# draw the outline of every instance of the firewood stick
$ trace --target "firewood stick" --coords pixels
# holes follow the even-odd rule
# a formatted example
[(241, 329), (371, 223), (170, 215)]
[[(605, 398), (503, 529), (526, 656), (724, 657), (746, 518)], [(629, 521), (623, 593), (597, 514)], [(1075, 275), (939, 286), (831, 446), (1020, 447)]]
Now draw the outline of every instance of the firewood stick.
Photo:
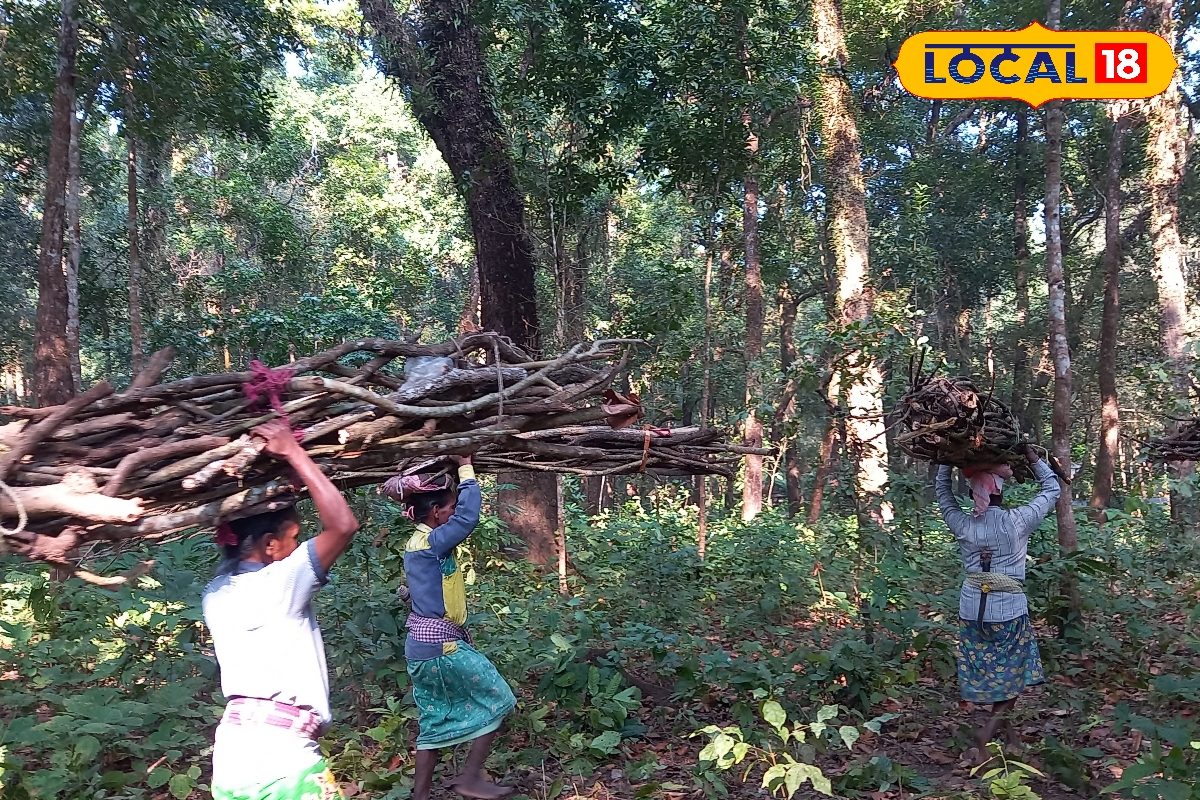
[(143, 369), (134, 379), (130, 387), (132, 389), (139, 389), (148, 387), (158, 383), (164, 373), (169, 366), (175, 355), (174, 347), (166, 347), (153, 354)]
[(64, 481), (52, 485), (32, 487), (10, 486), (16, 502), (5, 493), (0, 493), (0, 516), (16, 517), (18, 513), (17, 502), (23, 507), (30, 520), (49, 516), (66, 515), (93, 522), (128, 523), (137, 520), (143, 512), (142, 499), (133, 499), (109, 497), (96, 492), (77, 492)]
[(90, 584), (109, 591), (114, 591), (123, 586), (134, 583), (151, 572), (156, 563), (153, 559), (140, 562), (132, 568), (116, 576), (101, 576), (80, 568), (72, 568), (73, 576)]
[(244, 443), (240, 439), (216, 448), (209, 452), (179, 461), (166, 466), (146, 477), (143, 481), (148, 484), (155, 484), (162, 483), (183, 478), (210, 463), (214, 461), (226, 458), (239, 451)]
[(108, 497), (118, 496), (125, 480), (137, 469), (164, 460), (186, 455), (213, 450), (229, 443), (228, 438), (211, 436), (166, 443), (157, 447), (139, 450), (125, 457), (120, 463), (102, 491)]
[(211, 526), (221, 519), (230, 518), (244, 507), (263, 503), (294, 490), (289, 481), (281, 479), (260, 486), (254, 487), (202, 505), (174, 513), (147, 517), (132, 525), (102, 529), (105, 538), (114, 539), (142, 538), (150, 534), (160, 534), (192, 527)]
[(25, 456), (34, 450), (44, 439), (50, 435), (69, 417), (76, 412), (105, 397), (112, 393), (112, 387), (106, 382), (100, 382), (65, 404), (57, 407), (52, 413), (26, 430), (7, 453), (0, 457), (0, 480), (6, 480)]
[(515, 396), (517, 392), (534, 383), (557, 364), (566, 363), (578, 355), (578, 345), (570, 352), (546, 367), (501, 392), (492, 393), (481, 398), (444, 407), (432, 408), (397, 403), (368, 391), (334, 380), (312, 376), (291, 379), (290, 386), (296, 390), (318, 391), (323, 390), (341, 393), (374, 405), (393, 415), (426, 418), (454, 417), (480, 409), (497, 400)]

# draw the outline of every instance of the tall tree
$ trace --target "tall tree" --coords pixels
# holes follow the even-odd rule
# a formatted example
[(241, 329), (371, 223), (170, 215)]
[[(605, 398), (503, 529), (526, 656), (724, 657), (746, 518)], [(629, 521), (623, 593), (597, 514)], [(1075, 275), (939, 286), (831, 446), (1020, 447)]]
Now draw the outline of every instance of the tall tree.
[(776, 415), (777, 439), (781, 446), (780, 457), (783, 462), (789, 517), (796, 517), (800, 512), (803, 501), (801, 490), (801, 471), (797, 445), (793, 436), (789, 436), (785, 428), (795, 412), (798, 381), (792, 373), (797, 357), (797, 349), (795, 339), (795, 328), (800, 300), (798, 293), (785, 283), (780, 292), (780, 371), (786, 381)]
[(1014, 347), (1011, 402), (1014, 413), (1024, 429), (1029, 432), (1032, 427), (1028, 414), (1029, 394), (1032, 377), (1029, 355), (1029, 340), (1026, 329), (1029, 316), (1029, 271), (1030, 259), (1028, 219), (1027, 183), (1025, 159), (1028, 140), (1029, 112), (1023, 107), (1016, 111), (1016, 134), (1012, 163), (1014, 175), (1013, 220), (1015, 312), (1013, 341)]
[[(1052, 415), (1052, 452), (1060, 464), (1069, 470), (1071, 465), (1070, 428), (1070, 410), (1072, 387), (1071, 357), (1068, 339), (1065, 274), (1062, 246), (1061, 213), (1064, 114), (1062, 101), (1052, 101), (1045, 106), (1045, 183), (1046, 277), (1048, 289), (1050, 348), (1054, 370), (1054, 395)], [(1067, 555), (1077, 550), (1077, 534), (1070, 490), (1063, 490), (1057, 502), (1058, 537), (1061, 551)], [(1077, 582), (1072, 574), (1064, 574), (1063, 595), (1067, 613), (1061, 621), (1060, 634), (1076, 623), (1081, 607)], [(1061, 0), (1050, 0), (1046, 27), (1057, 30), (1061, 25)]]
[[(417, 118), (441, 152), (466, 202), (473, 234), (480, 285), (482, 326), (505, 335), (531, 352), (538, 353), (541, 344), (535, 282), (535, 249), (526, 226), (524, 200), (517, 181), (503, 126), (496, 109), (475, 5), (469, 0), (422, 0), (408, 17), (399, 13), (391, 0), (359, 0), (360, 11), (373, 30), (374, 50), (384, 73), (404, 87)], [(530, 562), (548, 564), (556, 555), (555, 534), (557, 529), (556, 482), (552, 475), (518, 473), (500, 476), (500, 481), (520, 488), (501, 492), (500, 506), (508, 526), (526, 542)]]
[(45, 190), (38, 267), (38, 292), (34, 384), (35, 399), (43, 406), (65, 403), (74, 393), (68, 329), (69, 314), (68, 288), (63, 266), (63, 251), (66, 222), (66, 194), (70, 160), (71, 118), (74, 113), (78, 38), (78, 25), (76, 0), (62, 0), (55, 83), (52, 111), (50, 149)]
[(518, 185), (503, 126), (495, 108), (477, 14), (471, 0), (427, 0), (418, 4), (419, 13), (405, 18), (389, 0), (360, 0), (360, 10), (374, 31), (373, 44), (384, 72), (405, 87), (418, 120), (438, 147), (465, 198), (474, 236), (481, 291), (482, 327), (508, 335), (517, 344), (535, 352), (541, 349), (535, 282), (535, 251), (526, 226), (524, 200)]
[[(854, 111), (855, 102), (848, 79), (849, 61), (840, 0), (815, 0), (813, 5), (821, 98), (821, 137), (823, 145), (827, 186), (831, 209), (830, 230), (833, 262), (837, 281), (835, 325), (844, 332), (853, 324), (865, 324), (873, 314), (874, 294), (868, 267), (869, 237), (860, 138)], [(887, 481), (887, 457), (883, 411), (883, 386), (880, 368), (874, 356), (857, 345), (842, 358), (846, 397), (848, 449), (856, 461), (856, 498), (860, 506), (860, 520), (880, 525), (890, 521), (893, 512), (883, 496)]]
[(142, 370), (144, 354), (142, 318), (142, 266), (140, 242), (139, 212), (138, 144), (134, 122), (137, 118), (137, 105), (134, 93), (134, 71), (138, 53), (132, 40), (126, 40), (126, 55), (129, 60), (126, 67), (122, 92), (125, 108), (125, 126), (127, 194), (127, 235), (128, 303), (131, 343), (131, 373), (137, 375)]
[[(761, 448), (763, 443), (763, 423), (756, 408), (761, 399), (762, 382), (760, 361), (763, 349), (764, 308), (761, 253), (759, 229), (759, 187), (756, 173), (759, 141), (754, 129), (750, 111), (743, 112), (743, 123), (747, 136), (748, 166), (744, 178), (743, 217), (743, 230), (745, 250), (745, 305), (746, 419), (744, 423), (744, 443), (746, 447)], [(752, 520), (760, 513), (763, 503), (763, 457), (759, 455), (746, 455), (742, 504), (742, 517), (744, 521)]]
[(68, 182), (65, 203), (65, 214), (66, 234), (69, 238), (64, 265), (67, 299), (67, 338), (74, 393), (82, 390), (82, 369), (80, 347), (79, 288), (79, 269), (82, 258), (83, 243), (82, 236), (81, 193), (82, 189), (81, 168), (81, 137), (87, 108), (80, 113), (71, 115), (71, 126), (68, 163)]
[(1107, 157), (1104, 190), (1105, 209), (1104, 293), (1098, 366), (1099, 389), (1101, 398), (1100, 432), (1095, 468), (1095, 477), (1090, 505), (1095, 519), (1102, 522), (1111, 499), (1116, 461), (1120, 442), (1120, 417), (1116, 373), (1117, 344), (1120, 314), (1119, 305), (1119, 282), (1123, 255), (1121, 227), (1121, 180), (1124, 146), (1129, 124), (1124, 105), (1112, 104), (1110, 114), (1112, 125)]
[[(1186, 126), (1184, 122), (1178, 70), (1168, 89), (1149, 101), (1148, 116), (1149, 135), (1148, 156), (1150, 166), (1149, 189), (1151, 215), (1150, 230), (1156, 265), (1160, 329), (1163, 352), (1167, 362), (1176, 403), (1185, 406), (1189, 398), (1191, 360), (1187, 353), (1189, 313), (1187, 302), (1187, 284), (1184, 272), (1185, 256), (1179, 221), (1180, 190), (1186, 165)], [(1178, 43), (1175, 0), (1153, 0), (1148, 4), (1150, 29), (1165, 39), (1175, 51)], [(1186, 504), (1177, 492), (1172, 492), (1172, 512), (1177, 521), (1184, 521)], [(1194, 472), (1196, 464), (1190, 462), (1172, 464), (1174, 478), (1185, 478)], [(1172, 432), (1178, 429), (1178, 423), (1172, 423)]]

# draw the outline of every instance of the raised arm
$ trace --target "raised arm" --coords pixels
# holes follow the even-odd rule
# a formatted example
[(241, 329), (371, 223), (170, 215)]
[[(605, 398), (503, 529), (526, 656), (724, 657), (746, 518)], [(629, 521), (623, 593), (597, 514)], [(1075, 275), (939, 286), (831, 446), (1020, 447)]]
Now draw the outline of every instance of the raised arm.
[(326, 573), (340, 555), (346, 550), (359, 525), (343, 495), (313, 461), (296, 441), (290, 428), (283, 421), (276, 420), (257, 428), (254, 433), (267, 441), (266, 452), (284, 461), (292, 468), (309, 491), (317, 510), (321, 528), (314, 541), (315, 555)]
[(1025, 542), (1055, 505), (1060, 495), (1061, 490), (1059, 480), (1048, 464), (1040, 458), (1030, 446), (1027, 450), (1027, 457), (1042, 488), (1030, 503), (1012, 510), (1011, 514), (1019, 536)]
[(939, 465), (935, 480), (935, 495), (942, 517), (953, 534), (958, 538), (960, 530), (970, 521), (970, 517), (962, 511), (953, 495), (951, 480), (951, 474), (952, 468), (948, 465)]
[(438, 557), (444, 558), (451, 554), (457, 546), (467, 539), (477, 525), (480, 517), (481, 501), (481, 491), (469, 456), (455, 457), (458, 462), (458, 475), (459, 481), (458, 494), (454, 515), (445, 523), (437, 527), (430, 535), (429, 539), (431, 548)]

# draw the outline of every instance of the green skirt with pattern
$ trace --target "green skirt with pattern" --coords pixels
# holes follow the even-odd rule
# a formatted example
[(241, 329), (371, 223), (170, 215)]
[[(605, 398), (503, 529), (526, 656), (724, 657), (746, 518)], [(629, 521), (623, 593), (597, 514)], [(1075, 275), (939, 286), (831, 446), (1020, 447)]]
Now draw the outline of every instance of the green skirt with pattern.
[(1044, 683), (1045, 678), (1034, 630), (1027, 614), (1016, 619), (1000, 623), (983, 623), (982, 630), (976, 621), (960, 620), (960, 632), (957, 659), (957, 671), (962, 699), (974, 703), (994, 703), (1013, 699), (1029, 687)]
[(515, 708), (515, 698), (509, 686), (488, 659), (463, 641), (458, 641), (456, 651), (436, 658), (408, 662), (408, 672), (413, 682), (414, 697), (419, 713), (419, 734), (416, 745), (419, 750), (440, 749), (470, 741), (498, 730), (504, 719)]

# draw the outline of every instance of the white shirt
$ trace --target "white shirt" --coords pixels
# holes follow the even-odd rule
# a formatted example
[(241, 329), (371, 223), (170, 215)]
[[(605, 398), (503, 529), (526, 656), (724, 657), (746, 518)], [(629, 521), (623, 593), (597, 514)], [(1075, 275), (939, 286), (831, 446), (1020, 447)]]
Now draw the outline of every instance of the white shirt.
[(204, 589), (203, 614), (212, 636), (220, 670), (222, 691), (226, 698), (245, 697), (271, 700), (313, 710), (326, 725), (330, 720), (328, 676), (322, 637), (312, 610), (311, 598), (327, 578), (315, 553), (315, 540), (308, 540), (286, 558), (268, 565), (242, 561), (232, 574), (219, 575)]

